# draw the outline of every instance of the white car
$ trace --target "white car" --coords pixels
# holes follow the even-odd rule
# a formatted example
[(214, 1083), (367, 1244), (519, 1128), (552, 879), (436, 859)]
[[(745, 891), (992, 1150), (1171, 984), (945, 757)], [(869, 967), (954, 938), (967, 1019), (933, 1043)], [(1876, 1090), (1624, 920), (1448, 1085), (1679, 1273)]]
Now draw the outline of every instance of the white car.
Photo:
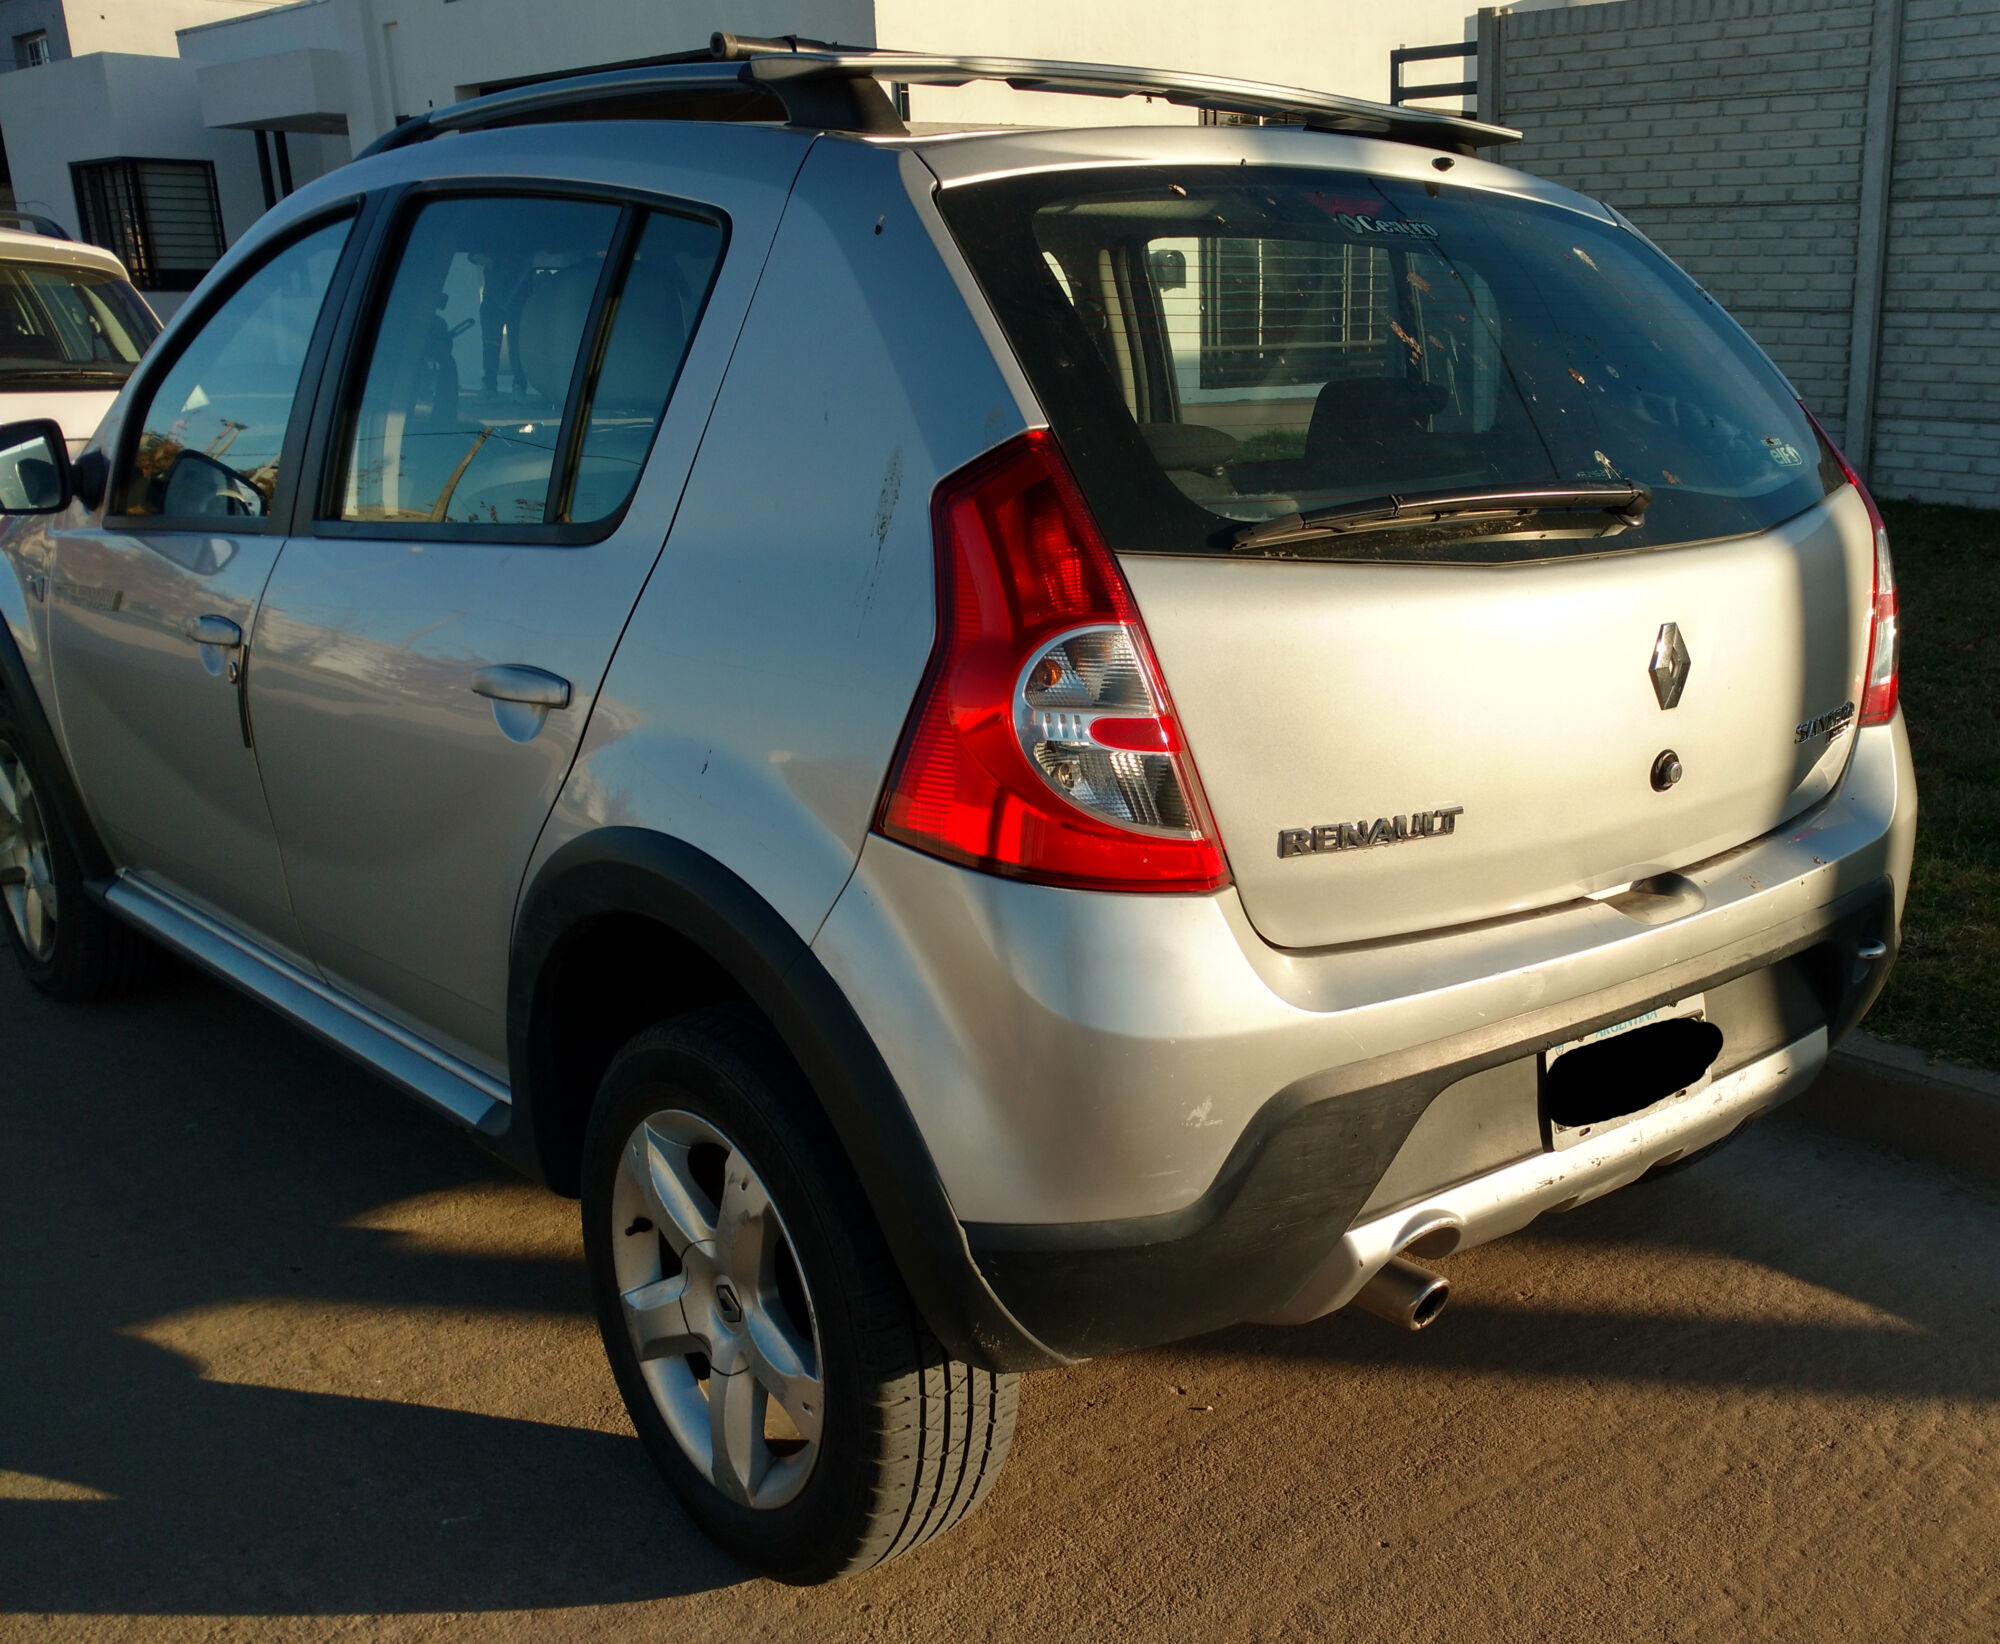
[(157, 317), (130, 283), (125, 268), (112, 252), (90, 245), (0, 227), (0, 421), (49, 418), (63, 427), (72, 457), (79, 453), (161, 327)]

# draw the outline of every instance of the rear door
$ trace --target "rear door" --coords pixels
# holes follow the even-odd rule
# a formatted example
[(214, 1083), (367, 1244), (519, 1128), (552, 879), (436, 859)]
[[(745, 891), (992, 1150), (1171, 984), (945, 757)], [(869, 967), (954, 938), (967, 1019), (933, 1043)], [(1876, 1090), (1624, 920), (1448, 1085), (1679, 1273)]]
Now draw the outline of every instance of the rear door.
[[(1182, 165), (1033, 175), (945, 189), (941, 203), (1012, 340), (1136, 594), (1251, 920), (1286, 948), (1380, 939), (1539, 908), (1693, 863), (1774, 828), (1825, 793), (1843, 768), (1866, 649), (1873, 542), (1865, 510), (1777, 371), (1713, 303), (1644, 242), (1580, 200), (1558, 205), (1431, 180), (1415, 153), (1400, 177), (1307, 166)], [(1524, 490), (1595, 500), (1548, 507), (1505, 499)], [(1339, 139), (1305, 139), (1297, 151), (1339, 154)]]
[(571, 762), (620, 631), (662, 545), (724, 354), (697, 349), (729, 227), (720, 211), (700, 204), (611, 198), (586, 192), (439, 186), (406, 195), (371, 290), (357, 298), (346, 366), (320, 432), (324, 478), (310, 524), (288, 542), (263, 602), (252, 691), (268, 793), (306, 945), (330, 981), (490, 1071), (504, 1070), (508, 936), (521, 873)]

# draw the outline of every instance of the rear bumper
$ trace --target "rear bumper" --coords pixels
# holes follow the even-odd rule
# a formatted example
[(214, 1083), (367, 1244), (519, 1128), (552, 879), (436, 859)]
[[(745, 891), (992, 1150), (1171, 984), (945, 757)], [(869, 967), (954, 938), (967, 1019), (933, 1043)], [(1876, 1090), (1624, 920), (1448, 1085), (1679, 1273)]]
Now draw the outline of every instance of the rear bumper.
[[(1279, 952), (1258, 940), (1229, 892), (1209, 898), (1117, 897), (1048, 890), (961, 871), (874, 839), (814, 945), (888, 1063), (925, 1139), (982, 1277), (1024, 1327), (1059, 1355), (1077, 1356), (1168, 1340), (1248, 1318), (1303, 1318), (1338, 1304), (1394, 1249), (1414, 1210), (1459, 1217), (1465, 1243), (1507, 1230), (1565, 1199), (1606, 1190), (1792, 1093), (1880, 991), (1894, 948), (1914, 836), (1915, 794), (1901, 721), (1859, 734), (1847, 775), (1831, 796), (1781, 831), (1685, 873), (1692, 911), (1655, 925), (1593, 902), (1431, 938), (1312, 953)], [(1529, 1066), (1545, 1047), (1783, 962), (1805, 989), (1778, 1039), (1726, 1053), (1702, 1101), (1607, 1132), (1603, 1157), (1506, 1149), (1468, 1172), (1463, 1155), (1447, 1157), (1431, 1181), (1401, 1153), (1440, 1094)], [(1590, 1178), (1561, 1193), (1545, 1178), (1554, 1167)], [(1417, 1169), (1387, 1207), (1376, 1189)], [(1456, 1181), (1450, 1206), (1428, 1203)]]
[[(1059, 1355), (1081, 1357), (1174, 1340), (1249, 1319), (1302, 1320), (1341, 1305), (1382, 1262), (1432, 1231), (1453, 1227), (1461, 1244), (1500, 1235), (1565, 1202), (1597, 1196), (1672, 1158), (1715, 1140), (1812, 1081), (1832, 1040), (1872, 999), (1885, 964), (1861, 962), (1861, 949), (1888, 939), (1894, 899), (1885, 880), (1795, 922), (1766, 948), (1737, 948), (1505, 1023), (1503, 1040), (1485, 1033), (1424, 1045), (1401, 1056), (1307, 1080), (1271, 1099), (1272, 1123), (1246, 1139), (1233, 1168), (1195, 1206), (1168, 1216), (1080, 1225), (973, 1225), (965, 1229), (973, 1255), (995, 1295), (1028, 1331)], [(1716, 995), (1731, 981), (1762, 976), (1781, 960), (1793, 960), (1821, 986), (1810, 989), (1803, 1032), (1715, 1080), (1703, 1094), (1607, 1130), (1598, 1139), (1559, 1154), (1536, 1149), (1470, 1176), (1449, 1168), (1389, 1209), (1371, 1214), (1371, 1202), (1434, 1102), (1483, 1075), (1519, 1069), (1532, 1081), (1535, 1058), (1545, 1048), (1699, 992)]]
[(1392, 1256), (1407, 1250), (1437, 1257), (1506, 1235), (1548, 1211), (1570, 1209), (1634, 1181), (1650, 1170), (1726, 1139), (1749, 1120), (1805, 1090), (1824, 1066), (1828, 1050), (1822, 1027), (1714, 1081), (1707, 1089), (1613, 1128), (1565, 1152), (1541, 1152), (1470, 1180), (1445, 1186), (1404, 1207), (1355, 1222), (1291, 1297), (1267, 1316), (1268, 1322), (1303, 1322), (1345, 1305)]

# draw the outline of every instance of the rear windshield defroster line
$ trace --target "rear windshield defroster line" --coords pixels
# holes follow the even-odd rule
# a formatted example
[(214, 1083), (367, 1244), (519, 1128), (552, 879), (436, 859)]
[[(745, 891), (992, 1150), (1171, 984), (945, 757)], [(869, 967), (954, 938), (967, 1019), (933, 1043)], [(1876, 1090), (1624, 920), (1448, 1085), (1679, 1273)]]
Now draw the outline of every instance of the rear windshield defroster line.
[[(1704, 292), (1635, 233), (1571, 209), (1460, 187), (1308, 168), (1201, 166), (1038, 173), (944, 190), (940, 206), (1015, 348), (1110, 543), (1116, 550), (1482, 564), (1614, 552), (1748, 534), (1783, 523), (1841, 486), (1841, 471), (1774, 366)], [(1425, 519), (1383, 505), (1394, 499), (1527, 492), (1642, 493), (1646, 506), (1585, 516), (1572, 509), (1439, 510)], [(1313, 519), (1343, 521), (1337, 531), (1289, 528)]]

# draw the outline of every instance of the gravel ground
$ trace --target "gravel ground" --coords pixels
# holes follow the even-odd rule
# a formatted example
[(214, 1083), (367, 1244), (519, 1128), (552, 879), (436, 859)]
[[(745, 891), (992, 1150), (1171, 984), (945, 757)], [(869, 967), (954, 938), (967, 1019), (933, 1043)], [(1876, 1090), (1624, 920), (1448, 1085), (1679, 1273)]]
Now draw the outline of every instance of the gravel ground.
[(1344, 1315), (1292, 1330), (1250, 1329), (1031, 1378), (1013, 1461), (984, 1511), (935, 1548), (841, 1587), (801, 1592), (747, 1577), (689, 1528), (630, 1437), (588, 1315), (573, 1206), (509, 1177), (456, 1134), (243, 1001), (194, 978), (118, 1006), (65, 1011), (0, 970), (0, 1589), (0, 1635), (42, 1638), (291, 1636), (750, 1639), (1932, 1640), (2000, 1637), (1995, 1525), (2000, 1525), (2000, 1198), (1784, 1119), (1691, 1171), (1635, 1188), (1446, 1263), (1457, 1297), (1437, 1327), (1414, 1338)]

